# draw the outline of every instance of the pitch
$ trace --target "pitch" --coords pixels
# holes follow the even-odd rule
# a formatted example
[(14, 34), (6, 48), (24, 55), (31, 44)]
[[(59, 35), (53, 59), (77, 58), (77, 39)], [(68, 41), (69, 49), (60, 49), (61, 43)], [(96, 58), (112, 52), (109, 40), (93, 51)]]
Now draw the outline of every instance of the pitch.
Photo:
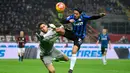
[[(74, 69), (74, 73), (130, 73), (130, 60), (126, 59), (128, 60), (108, 60), (108, 64), (104, 66), (101, 61), (102, 60), (91, 60), (85, 59), (87, 60), (77, 60), (76, 65)], [(18, 60), (12, 60), (4, 59), (6, 60), (0, 59), (0, 73), (48, 73), (48, 72), (42, 63), (39, 59), (26, 59), (22, 62), (18, 62)], [(56, 73), (67, 73), (67, 72), (69, 68), (69, 62), (62, 63), (60, 62), (53, 62), (56, 69)]]

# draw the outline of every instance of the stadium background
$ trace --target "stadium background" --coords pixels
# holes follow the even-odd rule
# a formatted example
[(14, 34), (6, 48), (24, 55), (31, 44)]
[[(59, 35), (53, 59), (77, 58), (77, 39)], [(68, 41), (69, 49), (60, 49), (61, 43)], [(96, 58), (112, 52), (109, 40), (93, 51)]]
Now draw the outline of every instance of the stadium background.
[[(78, 58), (74, 72), (74, 73), (78, 73), (82, 71), (84, 73), (130, 73), (130, 69), (129, 71), (130, 65), (130, 13), (130, 1), (128, 0), (0, 0), (0, 73), (47, 73), (47, 71), (40, 60), (35, 58), (39, 58), (39, 55), (38, 42), (35, 36), (35, 32), (37, 31), (36, 27), (38, 22), (43, 22), (50, 23), (59, 24), (56, 18), (58, 17), (60, 18), (65, 17), (71, 14), (73, 8), (78, 7), (82, 8), (88, 15), (95, 15), (101, 13), (99, 12), (104, 12), (108, 15), (100, 19), (92, 21), (89, 21), (87, 28), (87, 36), (85, 39), (81, 49), (77, 56)], [(104, 27), (108, 29), (109, 30), (109, 34), (112, 42), (112, 50), (109, 50), (108, 53), (107, 57), (109, 58), (107, 66), (103, 66), (100, 59), (101, 57), (100, 45), (98, 46), (95, 45), (96, 40), (98, 35)], [(23, 62), (23, 63), (18, 62), (17, 49), (16, 39), (19, 35), (19, 30), (23, 30), (25, 33), (27, 41), (25, 54), (24, 58), (26, 58)], [(72, 41), (68, 40), (65, 38), (61, 36), (56, 42), (55, 47), (63, 52), (68, 56), (70, 57), (71, 55)], [(56, 70), (57, 73), (67, 72), (67, 71), (69, 67), (69, 62), (65, 63), (54, 63)], [(61, 1), (65, 3), (67, 8), (66, 9), (64, 13), (64, 16), (56, 11), (55, 8), (55, 4), (60, 1)], [(66, 29), (67, 28), (71, 30), (71, 25), (64, 25)], [(93, 59), (97, 59), (98, 60), (93, 60)]]
[[(6, 43), (6, 44), (14, 42), (13, 43), (17, 42), (16, 41), (16, 39), (19, 35), (19, 31), (22, 30), (25, 32), (26, 38), (28, 43), (36, 43), (38, 42), (36, 36), (35, 37), (35, 33), (37, 30), (37, 23), (39, 22), (43, 22), (50, 23), (59, 24), (56, 18), (63, 18), (71, 14), (74, 7), (82, 8), (88, 15), (94, 15), (104, 12), (108, 15), (100, 19), (92, 21), (89, 21), (87, 28), (87, 36), (84, 41), (85, 44), (91, 43), (93, 44), (96, 42), (98, 34), (101, 32), (102, 28), (106, 28), (109, 30), (109, 34), (112, 42), (114, 44), (124, 44), (122, 49), (122, 46), (118, 47), (118, 49), (114, 49), (117, 54), (119, 57), (120, 58), (129, 58), (129, 54), (130, 28), (130, 9), (129, 5), (130, 5), (128, 0), (120, 1), (122, 0), (48, 0), (50, 1), (46, 0), (1, 0), (0, 3), (0, 40), (1, 44), (0, 45), (2, 51), (3, 44), (1, 43)], [(55, 4), (60, 1), (64, 2), (66, 5), (66, 9), (64, 13), (57, 13), (57, 11), (55, 9)], [(65, 38), (61, 36), (55, 43), (72, 43), (72, 41), (68, 40)], [(36, 52), (36, 48), (34, 49), (28, 48), (26, 50), (25, 56), (28, 58), (29, 56), (30, 52), (31, 53), (34, 55), (37, 55), (31, 52), (32, 51)], [(71, 30), (71, 25), (64, 25), (65, 27)], [(128, 47), (123, 48), (126, 43)], [(66, 44), (65, 46), (67, 49), (67, 45), (69, 44)], [(6, 47), (3, 49), (7, 49), (9, 47)], [(14, 43), (12, 46), (16, 46)], [(30, 57), (34, 57), (35, 56), (31, 56), (31, 54)], [(27, 53), (29, 53), (29, 54), (26, 54)]]
[[(85, 41), (83, 42), (88, 43), (95, 43), (98, 33), (100, 33), (103, 27), (108, 28), (111, 39), (113, 43), (123, 43), (120, 41), (118, 41), (122, 38), (126, 40), (124, 43), (129, 43), (130, 39), (130, 17), (130, 13), (129, 0), (106, 0), (49, 0), (51, 1), (45, 0), (5, 0), (1, 0), (0, 3), (0, 41), (3, 42), (15, 42), (15, 36), (16, 38), (19, 34), (19, 30), (24, 30), (26, 34), (26, 39), (27, 37), (28, 42), (37, 42), (37, 40), (34, 35), (37, 30), (36, 27), (37, 27), (37, 23), (40, 22), (53, 23), (58, 24), (56, 21), (56, 17), (62, 17), (62, 15), (57, 13), (57, 12), (55, 9), (55, 4), (60, 1), (64, 2), (65, 3), (67, 8), (66, 9), (63, 17), (65, 17), (71, 14), (72, 13), (72, 9), (76, 7), (82, 8), (88, 15), (95, 15), (100, 13), (103, 12), (107, 13), (107, 16), (97, 20), (91, 21), (87, 24), (90, 24), (85, 28), (89, 28), (87, 30), (87, 36)], [(65, 25), (65, 28), (71, 29), (70, 26), (72, 25)], [(63, 42), (62, 38), (57, 41), (58, 42)]]

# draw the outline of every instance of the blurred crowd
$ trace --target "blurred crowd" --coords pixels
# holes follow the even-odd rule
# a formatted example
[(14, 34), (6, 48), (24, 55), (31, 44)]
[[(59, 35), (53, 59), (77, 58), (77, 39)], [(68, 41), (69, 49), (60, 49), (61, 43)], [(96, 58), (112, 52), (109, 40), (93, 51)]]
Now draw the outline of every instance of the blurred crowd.
[(52, 16), (48, 13), (49, 11), (47, 10), (52, 9), (54, 10), (55, 9), (53, 0), (49, 0), (51, 1), (49, 3), (48, 0), (2, 0), (4, 1), (0, 0), (0, 28), (3, 28), (1, 29), (0, 30), (0, 34), (4, 35), (11, 34), (16, 34), (20, 31), (18, 30), (24, 30), (29, 33), (33, 33), (35, 31), (37, 23), (40, 22), (44, 21), (47, 22), (51, 21), (52, 20), (50, 16)]
[[(119, 44), (129, 44), (130, 42), (130, 37), (126, 36), (119, 36), (121, 35), (114, 37), (116, 38), (112, 38), (111, 36), (113, 36), (112, 34), (110, 37), (112, 43)], [(5, 36), (0, 36), (0, 43), (9, 42), (17, 42), (17, 40), (18, 34), (17, 36), (13, 36), (7, 35)], [(37, 37), (35, 36), (31, 36), (25, 35), (26, 41), (29, 43), (37, 43), (38, 41)], [(56, 41), (56, 43), (73, 43), (73, 41), (71, 41), (66, 38), (62, 36), (60, 36)], [(97, 43), (93, 41), (93, 42), (89, 40), (92, 39), (88, 36), (87, 36), (84, 41), (84, 43)]]
[(130, 42), (127, 37), (123, 36), (122, 36), (119, 41), (116, 42), (118, 43), (125, 44), (129, 44)]
[[(7, 36), (0, 36), (0, 43), (9, 42), (17, 42), (17, 39), (19, 35), (15, 36), (5, 35)], [(37, 37), (35, 36), (31, 36), (25, 35), (26, 41), (29, 43), (37, 43), (38, 41)], [(64, 43), (73, 42), (71, 41), (70, 41), (66, 38), (62, 36), (61, 36), (55, 41), (58, 43)]]
[[(25, 33), (32, 37), (37, 29), (36, 29), (38, 21), (39, 22), (53, 23), (54, 21), (54, 16), (57, 16), (57, 13), (55, 9), (55, 5), (58, 1), (58, 0), (0, 0), (0, 31), (0, 35), (5, 37), (5, 36), (9, 35), (14, 36), (18, 35), (20, 30), (26, 31), (25, 32)], [(129, 4), (130, 2), (128, 4), (127, 0), (124, 0), (123, 2), (119, 0), (60, 0), (59, 1), (62, 1), (66, 4), (67, 8), (67, 12), (66, 10), (64, 14), (66, 15), (70, 15), (72, 9), (76, 7), (77, 7), (81, 8), (89, 14), (96, 14), (101, 12), (105, 12), (109, 14), (120, 15), (126, 15), (124, 8), (130, 10)], [(0, 40), (4, 41), (6, 40), (1, 38)], [(31, 37), (32, 41), (34, 40)]]

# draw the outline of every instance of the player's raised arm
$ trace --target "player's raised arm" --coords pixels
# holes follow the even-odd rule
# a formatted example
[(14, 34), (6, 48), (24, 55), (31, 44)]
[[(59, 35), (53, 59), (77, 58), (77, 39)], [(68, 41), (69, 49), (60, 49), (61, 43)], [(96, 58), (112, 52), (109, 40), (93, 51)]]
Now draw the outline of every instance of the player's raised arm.
[(98, 19), (106, 15), (106, 13), (100, 13), (99, 15), (89, 16), (87, 16), (84, 12), (83, 17), (87, 20), (93, 20)]

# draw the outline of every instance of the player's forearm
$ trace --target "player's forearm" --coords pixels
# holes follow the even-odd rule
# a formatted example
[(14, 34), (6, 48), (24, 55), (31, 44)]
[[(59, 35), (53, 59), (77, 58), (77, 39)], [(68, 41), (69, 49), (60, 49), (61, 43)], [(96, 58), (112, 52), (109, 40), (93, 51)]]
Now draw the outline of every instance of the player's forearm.
[(99, 16), (101, 15), (97, 16), (91, 16), (89, 19), (89, 20), (93, 20), (98, 19), (104, 16)]
[(109, 41), (109, 45), (111, 46), (111, 41)]
[(99, 43), (99, 39), (96, 43), (97, 45)]

